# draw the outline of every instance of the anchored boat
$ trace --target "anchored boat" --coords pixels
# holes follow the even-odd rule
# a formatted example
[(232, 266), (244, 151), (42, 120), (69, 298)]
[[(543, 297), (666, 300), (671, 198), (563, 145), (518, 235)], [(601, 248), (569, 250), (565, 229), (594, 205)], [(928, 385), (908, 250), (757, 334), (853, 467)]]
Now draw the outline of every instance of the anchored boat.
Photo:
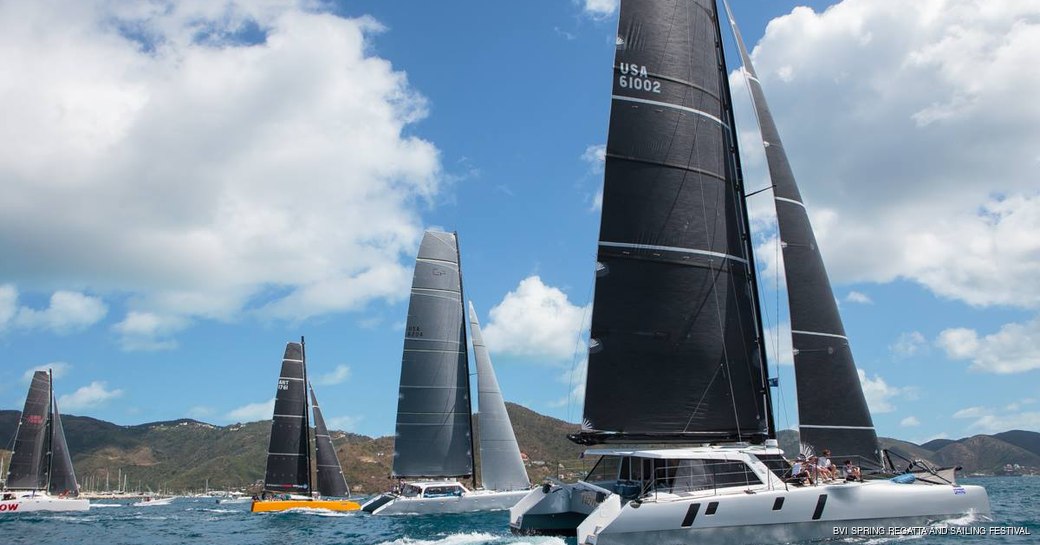
[(920, 525), (969, 513), (989, 514), (988, 496), (981, 486), (957, 486), (951, 471), (917, 467), (893, 479), (881, 451), (820, 252), (778, 133), (736, 27), (730, 16), (758, 116), (774, 191), (790, 306), (802, 449), (807, 456), (830, 450), (837, 465), (847, 460), (860, 470), (840, 479), (791, 477), (791, 466), (777, 447), (753, 253), (717, 4), (715, 0), (622, 0), (620, 8), (582, 432), (570, 437), (580, 444), (613, 444), (619, 447), (588, 450), (587, 454), (601, 457), (587, 477), (575, 484), (546, 483), (510, 509), (510, 526), (516, 533), (576, 535), (579, 544), (749, 543), (797, 541), (832, 537), (838, 526)]

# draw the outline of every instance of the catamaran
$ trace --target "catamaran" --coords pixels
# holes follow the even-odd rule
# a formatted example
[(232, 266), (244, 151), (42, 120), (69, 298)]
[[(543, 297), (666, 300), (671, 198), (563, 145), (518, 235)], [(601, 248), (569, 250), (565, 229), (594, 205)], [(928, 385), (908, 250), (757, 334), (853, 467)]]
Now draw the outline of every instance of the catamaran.
[(53, 374), (49, 371), (35, 371), (14, 438), (14, 448), (9, 465), (4, 488), (0, 492), (0, 516), (12, 513), (42, 511), (84, 511), (90, 508), (89, 500), (78, 498), (79, 490), (56, 401), (53, 392)]
[(467, 488), (457, 479), (473, 477), (474, 452), (466, 335), (458, 243), (456, 234), (428, 231), (424, 235), (416, 261), (404, 343), (392, 477), (400, 480), (393, 490), (369, 500), (361, 507), (367, 512), (378, 515), (401, 514), (450, 513), (507, 509), (527, 494), (530, 484), (472, 303), (468, 307), (478, 377), (480, 472), (483, 489)]
[[(307, 381), (304, 344), (302, 338), (300, 343), (288, 342), (285, 350), (277, 386), (263, 492), (260, 497), (252, 500), (251, 512), (272, 512), (293, 509), (321, 509), (335, 511), (354, 511), (360, 509), (360, 504), (343, 498), (349, 497), (349, 489), (313, 390)], [(308, 388), (311, 396), (315, 426), (315, 447), (311, 443), (309, 420)], [(312, 484), (312, 457), (316, 457), (317, 487)]]
[(730, 17), (758, 117), (772, 182), (789, 296), (798, 400), (801, 449), (808, 455), (828, 449), (836, 462), (853, 461), (866, 479), (816, 480), (812, 486), (790, 475), (790, 467), (777, 444), (749, 224), (716, 0), (622, 0), (620, 6), (582, 430), (570, 438), (583, 445), (615, 445), (586, 451), (600, 459), (583, 481), (573, 484), (545, 483), (510, 509), (510, 526), (516, 533), (576, 535), (578, 544), (672, 544), (706, 540), (720, 545), (827, 539), (846, 526), (915, 526), (969, 514), (988, 515), (989, 500), (983, 487), (958, 485), (949, 473), (927, 470), (927, 480), (908, 472), (893, 479), (873, 478), (886, 467), (841, 320), (809, 219), (769, 109), (735, 24)]

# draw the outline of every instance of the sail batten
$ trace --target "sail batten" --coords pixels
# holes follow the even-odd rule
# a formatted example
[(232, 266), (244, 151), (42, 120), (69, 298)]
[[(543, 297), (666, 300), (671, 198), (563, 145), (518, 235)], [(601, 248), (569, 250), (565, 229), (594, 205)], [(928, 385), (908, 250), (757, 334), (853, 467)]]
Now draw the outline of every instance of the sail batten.
[(465, 350), (464, 313), (457, 237), (451, 233), (429, 231), (424, 234), (416, 260), (404, 339), (392, 476), (399, 478), (418, 477), (467, 477), (473, 475), (473, 461), (467, 354)]
[(761, 441), (772, 433), (751, 256), (724, 63), (713, 0), (634, 0), (621, 3), (605, 169), (598, 264), (591, 328), (583, 432), (571, 438), (579, 442)]
[(877, 438), (845, 331), (821, 254), (802, 198), (777, 128), (739, 30), (726, 2), (727, 13), (743, 63), (753, 104), (759, 121), (773, 192), (787, 284), (797, 393), (800, 439), (804, 450), (815, 451), (830, 449), (836, 457), (855, 457), (861, 465), (882, 467)]

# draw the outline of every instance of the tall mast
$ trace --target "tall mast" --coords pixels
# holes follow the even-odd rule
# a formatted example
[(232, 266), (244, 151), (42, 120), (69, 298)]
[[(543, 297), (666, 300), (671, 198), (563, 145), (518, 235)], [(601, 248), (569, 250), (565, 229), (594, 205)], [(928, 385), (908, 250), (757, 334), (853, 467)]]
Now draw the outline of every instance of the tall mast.
[(309, 383), (307, 378), (306, 361), (306, 355), (304, 338), (301, 334), (301, 353), (304, 390), (303, 419), (305, 431), (304, 435), (307, 466), (306, 476), (307, 488), (309, 494), (313, 495), (314, 491), (312, 473), (312, 456), (313, 450), (310, 439), (310, 421), (309, 417), (310, 411), (310, 407), (309, 398), (306, 394)]
[(467, 329), (465, 326), (465, 297), (461, 261), (461, 253), (459, 239), (457, 231), (453, 232), (456, 240), (456, 245), (458, 260), (458, 265), (460, 292), (460, 303), (463, 307), (462, 316), (462, 349), (466, 355), (465, 390), (468, 401), (467, 405), (468, 413), (468, 421), (470, 425), (470, 459), (472, 471), (472, 485), (475, 490), (477, 487), (477, 471), (475, 457), (476, 448), (475, 443), (475, 435), (473, 432), (473, 413), (472, 409), (473, 399), (470, 382), (470, 369), (468, 363), (469, 359), (468, 356), (469, 350), (467, 338)]
[(54, 432), (55, 428), (54, 423), (54, 411), (53, 380), (52, 369), (47, 370), (49, 395), (48, 402), (48, 412), (46, 440), (46, 446), (45, 450), (47, 458), (47, 480), (44, 490), (49, 491), (51, 487), (51, 480), (53, 472), (53, 458)]
[[(757, 281), (757, 268), (755, 264), (752, 238), (746, 202), (747, 197), (745, 189), (740, 158), (738, 140), (735, 129), (726, 132), (729, 141), (731, 162), (729, 166), (734, 174), (736, 198), (740, 201), (735, 208), (741, 217), (743, 230), (742, 238), (746, 249), (747, 273), (751, 296), (753, 301), (752, 310), (755, 316), (754, 320), (757, 327), (757, 338), (756, 342), (760, 357), (761, 367), (761, 384), (763, 403), (768, 424), (768, 437), (775, 438), (776, 432), (769, 383), (768, 365), (762, 316), (762, 308)], [(720, 87), (724, 114), (730, 127), (736, 127), (731, 90), (727, 80), (723, 79)], [(717, 2), (713, 4), (714, 10), (716, 39), (718, 44), (717, 50), (721, 66), (728, 71), (722, 37)]]

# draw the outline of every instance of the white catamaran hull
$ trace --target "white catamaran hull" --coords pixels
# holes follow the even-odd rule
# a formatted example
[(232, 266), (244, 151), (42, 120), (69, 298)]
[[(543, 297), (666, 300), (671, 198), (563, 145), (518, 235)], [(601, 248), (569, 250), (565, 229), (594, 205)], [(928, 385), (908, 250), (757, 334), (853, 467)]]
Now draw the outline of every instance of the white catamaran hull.
[(374, 515), (435, 514), (504, 510), (509, 509), (528, 494), (529, 490), (507, 491), (484, 491), (478, 490), (467, 492), (460, 496), (436, 497), (432, 498), (418, 497), (405, 497), (392, 494), (384, 494), (370, 500), (362, 505), (362, 510)]
[(36, 493), (22, 496), (12, 500), (6, 500), (0, 501), (0, 516), (22, 512), (53, 512), (86, 511), (90, 506), (88, 499), (54, 497), (47, 494)]
[(618, 495), (586, 483), (538, 488), (511, 509), (510, 523), (513, 533), (577, 535), (577, 543), (584, 545), (637, 544), (662, 545), (708, 539), (714, 544), (739, 544), (812, 540), (852, 534), (852, 528), (894, 528), (898, 530), (968, 515), (987, 516), (990, 511), (987, 493), (981, 486), (934, 485), (916, 486), (883, 481), (868, 481), (864, 483), (844, 483), (783, 489), (738, 490), (724, 494), (687, 493), (682, 495), (663, 494), (636, 502), (623, 501)]

